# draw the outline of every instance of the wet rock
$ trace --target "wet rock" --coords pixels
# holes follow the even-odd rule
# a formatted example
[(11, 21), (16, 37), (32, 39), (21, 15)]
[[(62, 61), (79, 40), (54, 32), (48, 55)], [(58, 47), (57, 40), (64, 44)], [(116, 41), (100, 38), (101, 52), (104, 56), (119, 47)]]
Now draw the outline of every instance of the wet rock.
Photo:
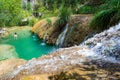
[(120, 30), (120, 24), (119, 24), (115, 26), (110, 28), (109, 30), (105, 30), (105, 31), (95, 35), (94, 37), (87, 40), (82, 44), (85, 45), (92, 49), (94, 51), (98, 54), (109, 57), (113, 57), (117, 59), (120, 59), (120, 33), (119, 28)]

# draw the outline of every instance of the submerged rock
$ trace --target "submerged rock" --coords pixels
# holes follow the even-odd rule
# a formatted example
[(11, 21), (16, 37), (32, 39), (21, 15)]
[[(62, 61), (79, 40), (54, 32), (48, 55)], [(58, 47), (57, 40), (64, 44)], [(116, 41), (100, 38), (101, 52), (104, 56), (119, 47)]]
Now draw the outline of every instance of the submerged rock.
[(0, 60), (2, 60), (14, 58), (18, 58), (18, 56), (16, 52), (14, 47), (10, 45), (0, 45)]

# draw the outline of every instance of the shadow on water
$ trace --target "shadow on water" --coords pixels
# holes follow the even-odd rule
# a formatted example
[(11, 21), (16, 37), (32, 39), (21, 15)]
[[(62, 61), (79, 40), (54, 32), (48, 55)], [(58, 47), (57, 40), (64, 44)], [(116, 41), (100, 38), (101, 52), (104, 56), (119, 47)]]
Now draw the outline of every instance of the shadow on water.
[(11, 45), (15, 47), (17, 54), (18, 52), (19, 58), (22, 58), (28, 60), (33, 58), (37, 58), (41, 56), (49, 53), (56, 50), (58, 48), (54, 45), (49, 45), (44, 42), (42, 41), (44, 40), (39, 39), (37, 35), (32, 33), (28, 30), (24, 30), (21, 32), (22, 31), (17, 31), (18, 38), (16, 39), (13, 37), (14, 33), (12, 33), (6, 38), (0, 40), (0, 44), (7, 44)]

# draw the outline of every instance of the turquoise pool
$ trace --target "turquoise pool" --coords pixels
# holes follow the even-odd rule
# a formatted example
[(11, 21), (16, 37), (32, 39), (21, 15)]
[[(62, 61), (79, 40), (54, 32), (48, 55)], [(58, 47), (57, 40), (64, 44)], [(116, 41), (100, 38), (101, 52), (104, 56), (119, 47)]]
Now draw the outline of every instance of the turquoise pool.
[(49, 53), (56, 50), (58, 48), (54, 45), (50, 45), (46, 44), (43, 40), (39, 39), (37, 35), (33, 33), (29, 30), (18, 30), (16, 31), (18, 35), (18, 38), (16, 39), (13, 37), (14, 33), (14, 31), (10, 33), (10, 34), (7, 38), (1, 39), (0, 40), (0, 44), (7, 44), (11, 45), (15, 47), (17, 54), (18, 52), (18, 57), (24, 59), (29, 60), (33, 58), (37, 58), (41, 56)]

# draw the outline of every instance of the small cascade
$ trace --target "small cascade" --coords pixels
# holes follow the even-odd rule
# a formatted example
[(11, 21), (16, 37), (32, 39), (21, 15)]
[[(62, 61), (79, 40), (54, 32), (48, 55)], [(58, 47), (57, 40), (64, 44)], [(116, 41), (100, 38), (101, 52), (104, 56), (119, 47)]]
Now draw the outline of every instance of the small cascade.
[(43, 43), (42, 41), (41, 45), (46, 45), (46, 42), (47, 32), (46, 32), (43, 38)]
[(46, 42), (47, 32), (46, 32), (43, 38), (43, 42)]
[(56, 45), (60, 47), (61, 47), (64, 41), (66, 34), (68, 30), (68, 25), (67, 23), (63, 31), (59, 36), (56, 42)]
[(95, 35), (94, 37), (90, 38), (80, 45), (81, 46), (86, 46), (96, 53), (97, 54), (108, 58), (112, 58), (111, 57), (117, 60), (119, 60), (120, 58), (120, 22), (119, 24), (115, 26), (110, 28), (111, 29), (105, 30), (105, 31)]

